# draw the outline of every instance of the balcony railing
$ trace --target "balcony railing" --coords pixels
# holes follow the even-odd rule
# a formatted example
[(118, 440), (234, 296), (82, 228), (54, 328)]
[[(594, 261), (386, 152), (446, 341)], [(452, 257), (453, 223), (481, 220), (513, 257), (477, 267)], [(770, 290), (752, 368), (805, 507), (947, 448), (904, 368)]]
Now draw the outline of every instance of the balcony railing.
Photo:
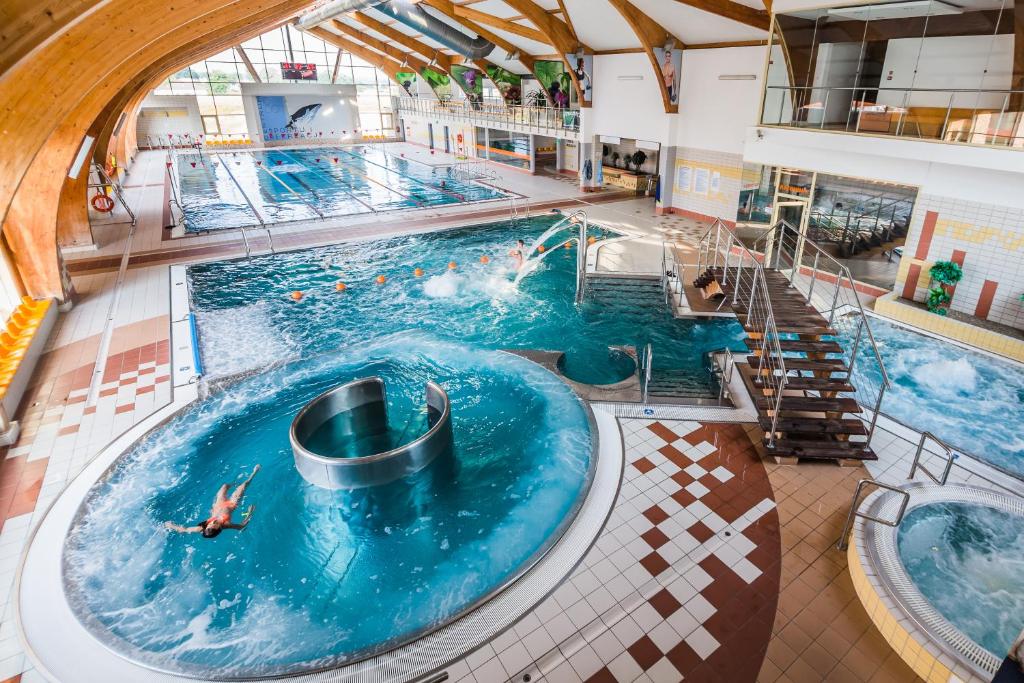
[(979, 145), (1024, 149), (1024, 90), (961, 90), (843, 87), (807, 87), (767, 86), (761, 125), (774, 125)]
[(513, 126), (539, 133), (552, 133), (579, 132), (580, 114), (579, 110), (545, 107), (506, 105), (502, 100), (487, 100), (480, 102), (431, 100), (415, 98), (398, 98), (398, 110), (426, 115), (435, 115), (476, 124), (489, 124)]

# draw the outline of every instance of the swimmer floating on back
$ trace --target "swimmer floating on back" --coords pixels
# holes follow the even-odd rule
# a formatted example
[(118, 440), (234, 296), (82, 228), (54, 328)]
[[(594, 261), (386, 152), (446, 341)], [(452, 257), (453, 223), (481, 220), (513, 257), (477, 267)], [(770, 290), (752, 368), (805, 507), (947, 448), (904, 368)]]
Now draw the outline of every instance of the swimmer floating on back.
[(170, 530), (185, 533), (201, 533), (206, 538), (213, 538), (225, 529), (243, 530), (250, 521), (255, 506), (251, 504), (243, 516), (244, 520), (241, 524), (235, 524), (231, 522), (232, 513), (238, 506), (248, 486), (261, 466), (257, 464), (248, 478), (236, 487), (229, 498), (227, 493), (231, 485), (226, 483), (218, 490), (208, 519), (195, 526), (187, 527), (171, 522), (165, 522), (165, 527)]

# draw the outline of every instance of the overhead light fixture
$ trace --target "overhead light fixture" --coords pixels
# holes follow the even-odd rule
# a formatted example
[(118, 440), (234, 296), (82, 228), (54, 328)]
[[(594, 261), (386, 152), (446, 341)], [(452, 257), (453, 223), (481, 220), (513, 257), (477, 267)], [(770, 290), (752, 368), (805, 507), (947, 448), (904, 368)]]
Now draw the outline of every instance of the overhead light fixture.
[(831, 8), (826, 11), (828, 15), (847, 19), (868, 20), (876, 20), (926, 16), (962, 14), (964, 10), (959, 6), (940, 0), (907, 0), (902, 2), (895, 2), (857, 7), (845, 7)]
[(756, 74), (722, 74), (718, 76), (719, 81), (720, 80), (728, 81), (733, 80), (756, 80)]
[(619, 75), (616, 80), (623, 81), (637, 81), (644, 80), (643, 75)]

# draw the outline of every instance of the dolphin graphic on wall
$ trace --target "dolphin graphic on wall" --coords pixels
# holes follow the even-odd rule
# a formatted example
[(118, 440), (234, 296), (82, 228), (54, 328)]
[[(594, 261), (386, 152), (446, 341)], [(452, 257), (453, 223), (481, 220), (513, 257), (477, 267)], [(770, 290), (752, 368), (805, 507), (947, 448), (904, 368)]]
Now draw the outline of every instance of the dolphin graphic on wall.
[(298, 109), (291, 115), (290, 119), (286, 125), (286, 128), (293, 128), (308, 124), (314, 119), (316, 115), (322, 107), (322, 104), (318, 103), (303, 106)]

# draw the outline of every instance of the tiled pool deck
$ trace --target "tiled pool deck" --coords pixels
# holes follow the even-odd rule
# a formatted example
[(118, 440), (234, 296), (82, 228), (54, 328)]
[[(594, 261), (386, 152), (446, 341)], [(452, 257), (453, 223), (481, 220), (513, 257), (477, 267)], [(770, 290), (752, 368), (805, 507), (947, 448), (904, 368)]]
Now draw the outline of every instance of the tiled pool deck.
[[(872, 475), (898, 484), (906, 480), (914, 445), (880, 430), (873, 444), (882, 457), (870, 470), (823, 465), (782, 466), (769, 463), (758, 455), (756, 426), (697, 421), (621, 420), (627, 463), (615, 508), (604, 532), (581, 564), (558, 590), (504, 634), (448, 669), (449, 679), (480, 682), (529, 681), (910, 681), (916, 678), (871, 624), (856, 596), (843, 553), (834, 549), (857, 480)], [(14, 622), (13, 582), (20, 556), (33, 525), (66, 484), (113, 438), (172, 400), (168, 262), (179, 260), (178, 241), (162, 241), (161, 159), (156, 155), (136, 171), (135, 188), (127, 190), (141, 217), (132, 254), (151, 253), (153, 258), (132, 263), (115, 298), (116, 267), (93, 260), (121, 254), (123, 227), (102, 229), (108, 243), (71, 266), (80, 301), (61, 317), (18, 413), (23, 432), (0, 466), (0, 683), (44, 680), (25, 656)], [(637, 232), (689, 241), (701, 228), (678, 217), (656, 218), (648, 202), (616, 201), (591, 208), (604, 220)], [(567, 183), (515, 174), (509, 180), (516, 191), (554, 203), (590, 202)], [(239, 255), (240, 245), (220, 236), (182, 240), (180, 245), (212, 249), (191, 259)], [(338, 240), (352, 229), (289, 232), (293, 245)], [(480, 221), (479, 212), (444, 217), (451, 222)], [(104, 331), (112, 331), (107, 354), (98, 358)], [(382, 223), (361, 228), (369, 235), (394, 228)]]

